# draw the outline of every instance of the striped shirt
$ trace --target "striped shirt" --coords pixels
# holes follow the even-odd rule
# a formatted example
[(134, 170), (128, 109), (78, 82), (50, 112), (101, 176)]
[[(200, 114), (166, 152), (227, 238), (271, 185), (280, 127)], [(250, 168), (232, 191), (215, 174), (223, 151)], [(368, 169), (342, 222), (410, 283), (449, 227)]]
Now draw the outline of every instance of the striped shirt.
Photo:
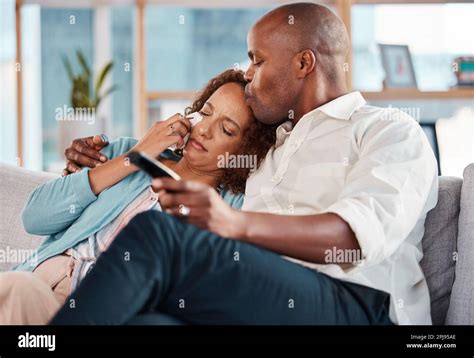
[(158, 201), (158, 194), (153, 191), (151, 187), (147, 187), (113, 220), (101, 229), (76, 245), (70, 249), (68, 249), (66, 253), (72, 256), (75, 260), (75, 266), (72, 277), (71, 292), (78, 286), (80, 282), (93, 267), (99, 255), (107, 249), (120, 232), (129, 222), (133, 217), (142, 212), (149, 210), (157, 210), (161, 211), (161, 207)]

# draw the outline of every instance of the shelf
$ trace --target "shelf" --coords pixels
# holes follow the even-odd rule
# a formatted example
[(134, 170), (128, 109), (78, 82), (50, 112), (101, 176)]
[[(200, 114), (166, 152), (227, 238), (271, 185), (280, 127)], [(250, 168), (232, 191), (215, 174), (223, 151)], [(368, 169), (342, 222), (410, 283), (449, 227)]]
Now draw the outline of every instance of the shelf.
[[(394, 89), (382, 91), (369, 91), (361, 92), (365, 99), (370, 100), (413, 100), (456, 99), (470, 99), (474, 100), (474, 88), (459, 89), (453, 89), (445, 91), (421, 91), (413, 89)], [(148, 101), (153, 100), (186, 100), (193, 99), (196, 95), (198, 91), (158, 91), (156, 92), (148, 92), (146, 95)]]
[(410, 5), (417, 4), (415, 5), (426, 4), (439, 4), (462, 3), (472, 3), (472, 0), (352, 0), (352, 5), (368, 5), (366, 4), (374, 5), (393, 4)]
[(147, 99), (148, 101), (155, 100), (182, 100), (193, 99), (196, 95), (199, 92), (195, 91), (151, 91), (153, 92), (148, 92), (146, 93)]
[(443, 91), (421, 91), (414, 89), (393, 89), (375, 92), (362, 92), (365, 99), (370, 100), (419, 100), (448, 99), (470, 99), (474, 100), (474, 88), (469, 88), (463, 89), (459, 88)]

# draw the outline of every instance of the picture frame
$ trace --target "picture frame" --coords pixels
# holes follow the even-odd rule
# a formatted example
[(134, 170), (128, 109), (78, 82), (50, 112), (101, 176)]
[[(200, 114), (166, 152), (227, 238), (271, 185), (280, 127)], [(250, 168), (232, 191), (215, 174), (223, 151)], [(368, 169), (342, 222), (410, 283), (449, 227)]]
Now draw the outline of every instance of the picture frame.
[(414, 69), (411, 54), (407, 45), (382, 44), (378, 44), (380, 50), (382, 63), (386, 76), (383, 84), (385, 89), (392, 88), (400, 89), (403, 88), (417, 89), (417, 83)]
[(436, 120), (426, 120), (420, 122), (420, 125), (428, 140), (431, 146), (437, 161), (438, 171), (438, 175), (442, 175), (441, 171), (440, 154), (439, 146), (438, 141), (438, 134), (436, 126)]

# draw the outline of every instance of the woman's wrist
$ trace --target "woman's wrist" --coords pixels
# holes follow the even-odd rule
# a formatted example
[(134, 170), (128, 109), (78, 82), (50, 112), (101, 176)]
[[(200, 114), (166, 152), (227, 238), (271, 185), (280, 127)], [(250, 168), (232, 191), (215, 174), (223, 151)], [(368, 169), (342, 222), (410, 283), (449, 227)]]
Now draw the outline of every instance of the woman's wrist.
[(160, 147), (158, 150), (155, 148), (151, 149), (146, 147), (143, 147), (138, 144), (137, 145), (133, 147), (130, 151), (130, 152), (126, 153), (127, 154), (131, 152), (133, 151), (138, 152), (142, 152), (154, 158), (158, 158), (164, 149), (162, 151)]
[(89, 171), (89, 181), (91, 188), (95, 195), (97, 195), (108, 187), (112, 186), (139, 169), (128, 161), (127, 156), (127, 152), (105, 163), (94, 168)]

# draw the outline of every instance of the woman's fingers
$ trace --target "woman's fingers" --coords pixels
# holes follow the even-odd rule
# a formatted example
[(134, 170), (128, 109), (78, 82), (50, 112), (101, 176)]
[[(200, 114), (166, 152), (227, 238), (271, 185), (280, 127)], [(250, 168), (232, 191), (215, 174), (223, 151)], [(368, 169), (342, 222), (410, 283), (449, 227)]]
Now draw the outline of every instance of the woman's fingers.
[(185, 126), (188, 132), (191, 128), (191, 123), (189, 119), (185, 117), (178, 113), (169, 118), (163, 123), (166, 123), (168, 125), (174, 125), (175, 123), (179, 123)]
[(172, 133), (178, 134), (182, 137), (184, 137), (189, 133), (189, 129), (180, 121), (176, 121), (171, 124)]
[(179, 148), (184, 145), (184, 141), (183, 137), (179, 134), (172, 134), (164, 138), (162, 143), (167, 147), (169, 147), (176, 144), (177, 147)]

